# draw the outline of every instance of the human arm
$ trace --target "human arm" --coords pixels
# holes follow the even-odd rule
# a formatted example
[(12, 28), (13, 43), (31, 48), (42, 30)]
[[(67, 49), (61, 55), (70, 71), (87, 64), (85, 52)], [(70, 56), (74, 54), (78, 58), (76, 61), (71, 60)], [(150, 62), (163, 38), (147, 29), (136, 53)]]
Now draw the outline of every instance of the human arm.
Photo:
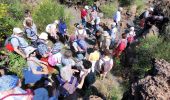
[(83, 86), (86, 75), (87, 77), (88, 72), (86, 72), (82, 77), (81, 81), (80, 82), (77, 87), (77, 88), (81, 89)]

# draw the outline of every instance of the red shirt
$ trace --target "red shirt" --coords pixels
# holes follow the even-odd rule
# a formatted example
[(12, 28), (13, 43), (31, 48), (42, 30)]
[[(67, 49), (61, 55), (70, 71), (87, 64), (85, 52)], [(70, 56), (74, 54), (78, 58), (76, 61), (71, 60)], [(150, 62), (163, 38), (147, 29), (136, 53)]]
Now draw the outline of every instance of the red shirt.
[(87, 11), (84, 9), (82, 9), (81, 12), (81, 18), (85, 18), (83, 17), (87, 16)]

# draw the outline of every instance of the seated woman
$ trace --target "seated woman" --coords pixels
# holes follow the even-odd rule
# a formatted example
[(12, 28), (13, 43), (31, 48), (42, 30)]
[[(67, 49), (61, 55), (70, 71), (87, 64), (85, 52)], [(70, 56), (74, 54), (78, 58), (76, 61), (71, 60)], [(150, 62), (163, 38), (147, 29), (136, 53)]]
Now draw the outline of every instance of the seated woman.
[(25, 84), (34, 83), (35, 83), (40, 80), (43, 76), (44, 74), (48, 74), (48, 70), (46, 64), (47, 66), (47, 63), (40, 60), (36, 58), (36, 53), (35, 51), (36, 49), (30, 46), (30, 47), (27, 48), (26, 51), (27, 60), (28, 70), (25, 70), (24, 72)]
[(32, 100), (33, 96), (31, 92), (32, 91), (26, 91), (21, 88), (21, 83), (20, 79), (16, 76), (10, 75), (2, 75), (4, 76), (0, 77), (0, 100)]

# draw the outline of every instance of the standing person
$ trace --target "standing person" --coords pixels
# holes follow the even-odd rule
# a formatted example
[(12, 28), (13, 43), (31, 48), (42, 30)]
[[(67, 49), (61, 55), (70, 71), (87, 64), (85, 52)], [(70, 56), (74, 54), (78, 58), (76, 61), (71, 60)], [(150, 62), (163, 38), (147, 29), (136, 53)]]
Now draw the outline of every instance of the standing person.
[(90, 53), (88, 60), (91, 61), (92, 65), (91, 69), (93, 73), (95, 71), (96, 63), (99, 59), (100, 57), (100, 52), (98, 50), (97, 46), (93, 46), (95, 47), (92, 49), (94, 49), (92, 53)]
[(64, 44), (66, 44), (67, 39), (68, 41), (67, 32), (67, 26), (65, 22), (64, 23), (64, 19), (61, 18), (59, 22), (58, 27), (59, 33), (58, 31), (59, 40)]
[(105, 51), (104, 49), (104, 55), (101, 59), (100, 57), (99, 63), (100, 71), (100, 76), (103, 78), (105, 78), (108, 72), (112, 69), (113, 65), (113, 60), (110, 56), (110, 52), (107, 48)]
[(58, 38), (57, 34), (58, 30), (57, 29), (59, 22), (59, 20), (55, 20), (52, 24), (48, 24), (46, 27), (46, 29), (45, 29), (48, 34), (48, 36), (49, 40), (50, 40), (54, 43), (56, 43)]
[(132, 27), (131, 26), (130, 31), (127, 36), (127, 40), (130, 45), (133, 41), (134, 43), (135, 36), (136, 36), (134, 27)]
[(117, 12), (113, 15), (113, 19), (115, 23), (116, 22), (117, 27), (118, 25), (118, 29), (120, 32), (120, 25), (121, 17), (121, 13), (123, 9), (122, 7), (119, 7)]
[(102, 50), (106, 49), (110, 50), (109, 49), (111, 42), (111, 38), (108, 32), (106, 31), (104, 31), (103, 36), (104, 36), (104, 40), (102, 44)]
[(33, 93), (32, 95), (31, 91), (26, 91), (21, 88), (21, 83), (20, 79), (16, 76), (12, 75), (2, 75), (4, 76), (0, 77), (0, 100), (32, 100), (33, 96)]
[(103, 41), (104, 41), (103, 30), (97, 30), (95, 35), (96, 39), (96, 42), (99, 48), (100, 49), (101, 49)]
[(117, 30), (116, 23), (114, 21), (111, 25), (111, 35), (110, 33), (111, 39), (111, 47), (113, 47), (116, 40), (117, 34)]
[(26, 18), (25, 21), (26, 21), (25, 24), (26, 22), (25, 31), (26, 35), (28, 39), (30, 39), (34, 47), (37, 47), (37, 43), (38, 37), (37, 32), (35, 30), (37, 29), (33, 29), (36, 27), (33, 27), (33, 22), (31, 18)]
[[(33, 84), (40, 80), (43, 76), (44, 75), (48, 74), (48, 70), (46, 65), (48, 65), (46, 62), (42, 61), (40, 61), (40, 60), (36, 58), (36, 49), (30, 46), (26, 49), (26, 55), (28, 59), (27, 60), (28, 70), (24, 70), (24, 72), (25, 84), (29, 84), (33, 83)], [(30, 72), (32, 73), (29, 73)]]
[(19, 28), (15, 28), (17, 27), (13, 28), (13, 33), (9, 39), (8, 39), (7, 39), (5, 44), (7, 44), (9, 41), (10, 39), (10, 41), (15, 52), (20, 55), (24, 58), (26, 58), (26, 56), (25, 51), (28, 46), (29, 46), (27, 41), (23, 38), (23, 31)]
[(86, 27), (87, 19), (88, 11), (86, 11), (90, 8), (87, 6), (86, 6), (82, 9), (81, 10), (81, 18), (82, 24), (85, 28)]
[(123, 33), (122, 36), (122, 38), (118, 43), (116, 48), (113, 52), (113, 56), (117, 57), (118, 59), (121, 54), (125, 49), (127, 45), (127, 38), (125, 37), (127, 37), (126, 33)]

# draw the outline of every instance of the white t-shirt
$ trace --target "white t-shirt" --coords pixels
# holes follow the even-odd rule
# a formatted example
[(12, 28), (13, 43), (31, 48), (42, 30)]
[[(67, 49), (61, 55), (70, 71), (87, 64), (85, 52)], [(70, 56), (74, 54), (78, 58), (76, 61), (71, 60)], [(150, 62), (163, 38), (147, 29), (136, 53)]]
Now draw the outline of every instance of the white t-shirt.
[(116, 22), (117, 24), (121, 19), (121, 12), (119, 11), (117, 11), (115, 15), (114, 14), (113, 18)]
[[(99, 60), (99, 66), (101, 67), (104, 62), (103, 62), (103, 60), (105, 61), (109, 61), (110, 60), (110, 65), (113, 66), (113, 59), (109, 57), (105, 57)], [(102, 59), (104, 59), (102, 60)]]

